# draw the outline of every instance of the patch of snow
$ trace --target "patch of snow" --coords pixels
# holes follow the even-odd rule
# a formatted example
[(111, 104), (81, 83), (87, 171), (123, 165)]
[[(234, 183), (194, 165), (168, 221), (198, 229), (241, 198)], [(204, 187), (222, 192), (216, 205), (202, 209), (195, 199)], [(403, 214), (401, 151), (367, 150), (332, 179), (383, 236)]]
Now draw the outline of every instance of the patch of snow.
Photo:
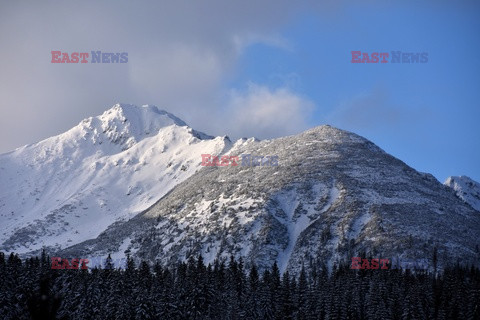
[(459, 197), (475, 209), (475, 210), (480, 211), (480, 184), (472, 179), (466, 176), (452, 176), (447, 178), (444, 185), (451, 187), (455, 192), (458, 197)]

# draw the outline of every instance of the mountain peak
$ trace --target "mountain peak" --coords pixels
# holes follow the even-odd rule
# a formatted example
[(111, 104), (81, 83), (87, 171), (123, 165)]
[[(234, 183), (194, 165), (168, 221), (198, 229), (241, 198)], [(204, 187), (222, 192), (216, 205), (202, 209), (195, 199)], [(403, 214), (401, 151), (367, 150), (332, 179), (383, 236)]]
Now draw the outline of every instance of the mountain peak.
[[(10, 248), (20, 253), (38, 249), (42, 246), (61, 247), (95, 237), (117, 219), (129, 218), (151, 206), (176, 185), (201, 169), (201, 153), (218, 154), (230, 147), (231, 142), (226, 138), (208, 136), (189, 127), (181, 120), (169, 113), (152, 105), (138, 106), (123, 104), (117, 104), (101, 114), (85, 119), (68, 131), (0, 156), (0, 224), (2, 228), (0, 235), (0, 249)], [(22, 238), (27, 233), (33, 238)]]
[(325, 143), (333, 145), (348, 145), (352, 144), (361, 145), (369, 149), (374, 150), (377, 152), (385, 153), (385, 151), (367, 139), (361, 136), (351, 132), (328, 125), (322, 125), (320, 126), (314, 127), (300, 134), (299, 137), (302, 137), (310, 141), (313, 141)]
[(121, 104), (119, 103), (107, 110), (101, 115), (85, 119), (79, 124), (82, 134), (84, 140), (91, 139), (95, 143), (102, 140), (101, 136), (103, 135), (113, 143), (122, 145), (127, 149), (144, 138), (150, 136), (156, 135), (160, 129), (174, 125), (181, 127), (188, 125), (185, 122), (168, 112), (160, 109), (153, 105), (144, 105), (140, 107), (129, 104)]
[(467, 203), (471, 205), (472, 207), (478, 211), (480, 211), (480, 184), (472, 179), (466, 176), (449, 176), (443, 184), (451, 188), (455, 191), (456, 195)]
[(104, 119), (119, 118), (119, 119), (128, 121), (128, 118), (136, 118), (144, 116), (149, 116), (153, 118), (161, 118), (179, 126), (186, 126), (187, 124), (182, 120), (170, 113), (164, 110), (160, 109), (154, 105), (143, 105), (139, 107), (135, 105), (129, 104), (117, 103), (112, 107), (104, 112), (100, 117)]
[(335, 127), (328, 125), (320, 125), (307, 130), (302, 134), (307, 135), (315, 135), (324, 139), (332, 139), (340, 141), (353, 140), (357, 140), (366, 141), (366, 139), (355, 134)]

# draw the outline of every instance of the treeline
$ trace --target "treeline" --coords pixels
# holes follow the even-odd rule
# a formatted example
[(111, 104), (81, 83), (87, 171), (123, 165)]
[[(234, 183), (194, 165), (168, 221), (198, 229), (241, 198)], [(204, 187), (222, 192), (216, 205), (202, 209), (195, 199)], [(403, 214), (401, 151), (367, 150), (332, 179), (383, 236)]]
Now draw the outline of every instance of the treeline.
[(13, 254), (6, 256), (0, 252), (0, 319), (353, 319), (480, 319), (480, 272), (478, 268), (457, 266), (446, 269), (442, 274), (436, 275), (423, 271), (414, 272), (398, 270), (351, 270), (349, 265), (337, 267), (329, 275), (324, 269), (307, 273), (303, 270), (295, 277), (286, 272), (281, 275), (276, 264), (260, 274), (255, 267), (246, 270), (242, 261), (231, 260), (206, 266), (201, 258), (193, 258), (173, 268), (165, 268), (159, 265), (150, 266), (144, 261), (137, 267), (132, 259), (128, 258), (125, 270), (114, 269), (109, 258), (103, 269), (83, 270), (62, 270), (52, 269), (49, 257), (45, 255), (23, 261)]

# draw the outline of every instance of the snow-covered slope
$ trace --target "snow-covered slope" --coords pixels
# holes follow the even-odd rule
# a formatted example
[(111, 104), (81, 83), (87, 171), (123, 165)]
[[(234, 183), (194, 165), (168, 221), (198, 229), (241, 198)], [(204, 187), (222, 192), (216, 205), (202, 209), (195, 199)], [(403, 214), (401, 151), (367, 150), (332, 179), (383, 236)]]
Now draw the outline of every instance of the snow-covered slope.
[(456, 195), (474, 208), (478, 211), (480, 211), (480, 183), (477, 182), (466, 176), (452, 176), (447, 178), (444, 184), (450, 187), (455, 191)]
[(239, 140), (228, 153), (232, 154), (275, 155), (279, 157), (279, 166), (231, 167), (205, 167), (177, 186), (151, 208), (130, 220), (113, 225), (95, 239), (72, 247), (59, 253), (63, 256), (105, 256), (111, 252), (117, 259), (129, 253), (136, 258), (172, 264), (201, 254), (207, 264), (217, 259), (228, 259), (231, 255), (243, 258), (247, 267), (253, 262), (262, 269), (271, 266), (275, 260), (282, 271), (298, 272), (301, 266), (324, 265), (330, 269), (341, 261), (351, 261), (351, 257), (361, 255), (396, 260), (400, 264), (415, 262), (432, 267), (433, 251), (437, 248), (439, 266), (455, 262), (480, 264), (480, 215), (429, 174), (419, 173), (360, 136), (328, 126), (320, 126), (298, 135), (266, 141)]
[(67, 132), (32, 145), (27, 145), (9, 153), (0, 155), (0, 250), (22, 253), (37, 250), (44, 246), (57, 249), (63, 248), (97, 236), (115, 221), (130, 218), (151, 206), (176, 185), (191, 176), (200, 166), (201, 153), (219, 153), (232, 145), (227, 137), (213, 138), (190, 128), (180, 119), (154, 106), (137, 107), (132, 105), (117, 104), (99, 116), (86, 119)]
[[(243, 257), (247, 267), (253, 262), (261, 268), (269, 267), (275, 260), (282, 271), (297, 272), (301, 266), (324, 265), (330, 269), (341, 261), (348, 261), (354, 256), (367, 254), (373, 257), (430, 263), (434, 248), (438, 249), (439, 265), (455, 262), (480, 264), (480, 214), (430, 175), (418, 172), (358, 135), (328, 126), (317, 127), (297, 135), (272, 140), (242, 139), (232, 144), (227, 137), (214, 138), (189, 128), (182, 120), (153, 106), (116, 105), (100, 116), (89, 118), (65, 133), (0, 156), (0, 251), (34, 254), (44, 246), (50, 254), (65, 257), (104, 257), (110, 252), (114, 258), (123, 258), (126, 252), (137, 258), (171, 264), (201, 254), (207, 263), (232, 256)], [(278, 166), (253, 166), (201, 167), (201, 154), (278, 156)], [(463, 200), (478, 199), (478, 184), (464, 178), (455, 178), (447, 181)]]

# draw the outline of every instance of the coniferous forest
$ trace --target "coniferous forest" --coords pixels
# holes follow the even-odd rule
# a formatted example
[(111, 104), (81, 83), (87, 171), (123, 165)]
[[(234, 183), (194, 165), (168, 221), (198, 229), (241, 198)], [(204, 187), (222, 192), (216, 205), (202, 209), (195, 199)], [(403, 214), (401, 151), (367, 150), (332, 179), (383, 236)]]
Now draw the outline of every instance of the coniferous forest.
[(394, 270), (353, 270), (347, 265), (337, 267), (329, 274), (324, 270), (302, 271), (296, 278), (287, 272), (281, 275), (276, 264), (261, 273), (254, 267), (246, 270), (243, 262), (232, 259), (206, 266), (201, 257), (193, 258), (173, 268), (165, 268), (159, 265), (150, 266), (145, 261), (136, 266), (132, 258), (128, 258), (125, 270), (115, 269), (109, 258), (102, 269), (80, 270), (52, 269), (50, 259), (45, 253), (40, 257), (21, 260), (17, 255), (0, 253), (0, 319), (356, 319), (480, 319), (480, 270), (457, 265), (435, 275), (426, 271)]

